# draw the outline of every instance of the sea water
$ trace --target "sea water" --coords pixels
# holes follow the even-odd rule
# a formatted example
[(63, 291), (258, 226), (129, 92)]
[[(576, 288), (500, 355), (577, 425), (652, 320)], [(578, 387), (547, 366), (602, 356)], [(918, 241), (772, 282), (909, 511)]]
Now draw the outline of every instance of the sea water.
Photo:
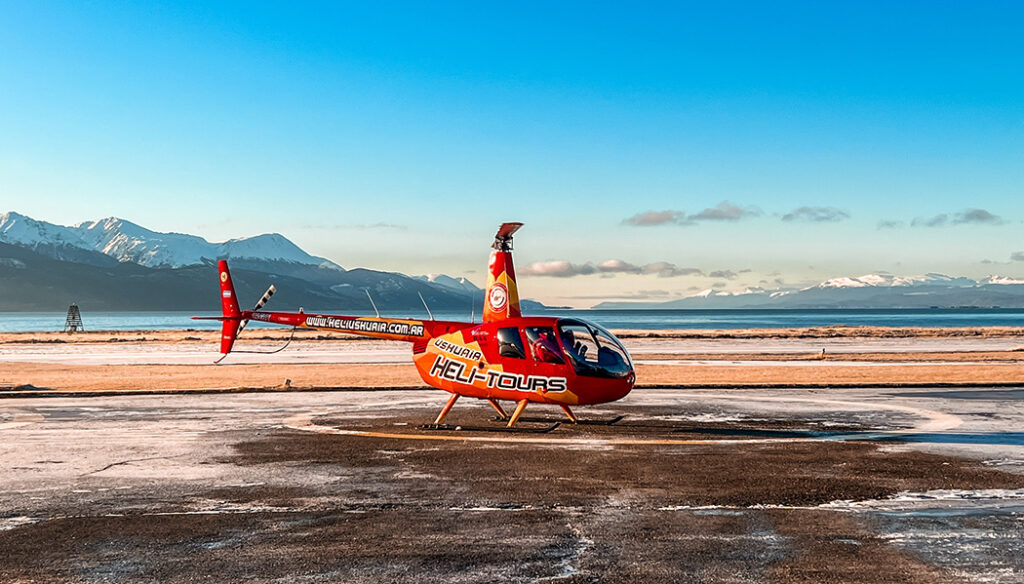
[[(1024, 327), (1024, 309), (823, 309), (819, 310), (743, 309), (665, 310), (651, 309), (635, 310), (555, 309), (529, 312), (529, 315), (575, 317), (591, 321), (611, 329), (667, 330), (674, 329), (723, 329), (819, 327), (828, 325), (907, 327), (968, 327), (993, 326)], [(196, 312), (174, 311), (152, 312), (93, 312), (83, 309), (82, 316), (85, 331), (120, 330), (217, 329), (218, 321), (195, 321), (190, 318)], [(0, 332), (37, 332), (62, 330), (66, 319), (64, 312), (0, 312)], [(439, 312), (433, 314), (437, 320), (469, 321), (474, 316), (467, 312)], [(382, 313), (384, 317), (426, 319), (426, 312)], [(253, 322), (248, 326), (262, 328), (274, 326)], [(373, 314), (357, 313), (351, 315), (368, 316)], [(478, 311), (475, 320), (480, 318)]]

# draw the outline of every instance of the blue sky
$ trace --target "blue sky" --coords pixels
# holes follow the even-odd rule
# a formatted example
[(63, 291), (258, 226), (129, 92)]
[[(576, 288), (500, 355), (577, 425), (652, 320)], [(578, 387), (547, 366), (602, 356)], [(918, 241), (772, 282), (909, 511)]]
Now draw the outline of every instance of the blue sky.
[(832, 277), (872, 272), (1024, 275), (1024, 262), (1009, 259), (1024, 248), (1024, 34), (1024, 4), (1016, 2), (686, 3), (322, 3), (297, 8), (255, 3), (0, 2), (0, 208), (63, 224), (115, 215), (161, 231), (191, 232), (216, 240), (275, 231), (340, 264), (416, 273), (443, 271), (480, 280), (492, 232), (503, 219), (526, 222), (516, 242), (525, 295), (553, 302), (587, 306), (593, 297), (673, 298), (707, 287), (796, 286)]

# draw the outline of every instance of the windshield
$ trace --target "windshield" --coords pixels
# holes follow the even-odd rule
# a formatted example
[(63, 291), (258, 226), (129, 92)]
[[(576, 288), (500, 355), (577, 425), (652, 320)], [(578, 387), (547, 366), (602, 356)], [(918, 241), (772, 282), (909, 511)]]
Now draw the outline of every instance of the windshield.
[(563, 349), (579, 375), (597, 377), (609, 377), (613, 378), (626, 377), (632, 371), (632, 364), (627, 351), (611, 333), (600, 327), (577, 319), (561, 319), (558, 324), (559, 336)]

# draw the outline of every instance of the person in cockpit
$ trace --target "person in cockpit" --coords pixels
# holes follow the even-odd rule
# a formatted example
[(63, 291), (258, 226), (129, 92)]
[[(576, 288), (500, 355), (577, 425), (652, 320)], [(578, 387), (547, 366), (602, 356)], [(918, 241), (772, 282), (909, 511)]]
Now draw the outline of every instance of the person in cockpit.
[(546, 327), (528, 327), (526, 330), (527, 337), (531, 344), (531, 349), (535, 359), (546, 363), (563, 364), (564, 362), (555, 339), (553, 329)]
[(579, 341), (575, 339), (575, 335), (573, 331), (568, 329), (561, 329), (561, 335), (562, 343), (565, 350), (575, 361), (584, 361), (587, 349), (588, 348)]

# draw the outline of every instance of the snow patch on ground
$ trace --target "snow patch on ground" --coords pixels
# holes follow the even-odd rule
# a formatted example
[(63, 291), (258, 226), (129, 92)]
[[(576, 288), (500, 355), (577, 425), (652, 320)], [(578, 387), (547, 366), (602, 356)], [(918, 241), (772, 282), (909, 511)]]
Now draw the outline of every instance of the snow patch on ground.
[(683, 421), (705, 423), (716, 423), (729, 422), (752, 421), (741, 415), (737, 414), (715, 413), (702, 413), (704, 414), (691, 415), (659, 416), (658, 419), (669, 421)]
[(903, 504), (955, 502), (1012, 501), (1024, 501), (1024, 489), (984, 489), (976, 490), (941, 489), (922, 492), (913, 492), (907, 491), (901, 492), (889, 498), (858, 501), (842, 500), (834, 501), (821, 506), (825, 508), (844, 509), (866, 509), (889, 508)]
[(773, 509), (800, 510), (825, 509), (839, 511), (886, 511), (894, 509), (917, 507), (921, 508), (941, 504), (953, 504), (961, 507), (987, 503), (1024, 503), (1024, 489), (994, 489), (962, 490), (952, 489), (950, 490), (931, 490), (923, 492), (915, 492), (905, 491), (884, 499), (872, 499), (859, 501), (849, 500), (839, 500), (815, 506), (767, 505), (734, 506), (726, 505), (679, 505), (660, 507), (658, 511), (689, 511), (698, 514), (727, 514), (734, 511)]
[(30, 525), (41, 521), (44, 519), (25, 516), (13, 516), (15, 517), (0, 518), (0, 531), (4, 531), (14, 529), (26, 525)]

